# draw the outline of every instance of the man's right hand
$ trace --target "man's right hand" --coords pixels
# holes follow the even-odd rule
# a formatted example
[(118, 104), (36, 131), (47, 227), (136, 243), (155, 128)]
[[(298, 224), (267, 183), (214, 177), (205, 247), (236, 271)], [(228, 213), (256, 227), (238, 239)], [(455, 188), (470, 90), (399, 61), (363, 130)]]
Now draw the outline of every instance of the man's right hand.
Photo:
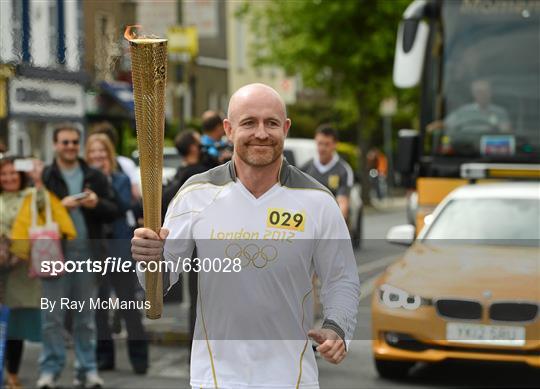
[(161, 228), (159, 234), (148, 228), (139, 228), (134, 231), (134, 236), (131, 241), (131, 250), (133, 259), (140, 261), (155, 261), (160, 259), (163, 251), (164, 240), (165, 240), (169, 233), (169, 229)]
[(61, 201), (62, 205), (69, 210), (73, 209), (80, 206), (80, 202), (72, 196), (65, 196)]

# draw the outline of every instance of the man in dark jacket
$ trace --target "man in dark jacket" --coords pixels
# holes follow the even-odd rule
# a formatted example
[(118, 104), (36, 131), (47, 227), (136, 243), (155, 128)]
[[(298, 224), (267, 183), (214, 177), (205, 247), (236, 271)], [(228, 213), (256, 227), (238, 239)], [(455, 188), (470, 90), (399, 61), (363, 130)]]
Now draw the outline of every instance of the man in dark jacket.
[(187, 130), (178, 134), (175, 139), (175, 145), (179, 154), (182, 158), (182, 163), (178, 168), (172, 180), (163, 188), (162, 213), (162, 220), (163, 220), (169, 204), (183, 184), (192, 176), (196, 174), (202, 173), (209, 169), (202, 161), (201, 139), (200, 134), (193, 130)]
[[(53, 138), (56, 155), (54, 162), (46, 168), (43, 174), (43, 181), (49, 191), (53, 192), (62, 202), (69, 212), (77, 231), (77, 239), (65, 243), (65, 259), (76, 262), (101, 259), (104, 234), (103, 227), (105, 223), (110, 223), (120, 214), (114, 199), (113, 191), (106, 177), (99, 171), (90, 167), (79, 157), (81, 135), (77, 127), (71, 124), (63, 124), (54, 129)], [(97, 388), (104, 386), (97, 372), (96, 355), (96, 334), (94, 313), (90, 308), (90, 299), (96, 295), (97, 288), (95, 275), (87, 270), (85, 265), (82, 270), (42, 280), (43, 298), (56, 303), (51, 309), (43, 310), (42, 334), (43, 348), (40, 360), (40, 376), (37, 383), (38, 388), (54, 387), (65, 363), (65, 347), (63, 334), (64, 318), (67, 307), (61, 304), (67, 297), (72, 304), (79, 304), (80, 309), (73, 310), (73, 333), (77, 370), (73, 385)]]
[(215, 167), (230, 160), (232, 156), (232, 145), (227, 140), (223, 139), (225, 134), (223, 126), (223, 119), (219, 113), (210, 110), (203, 113), (202, 118), (202, 128), (203, 134), (200, 139), (200, 141), (202, 148), (201, 163), (207, 166), (208, 169)]

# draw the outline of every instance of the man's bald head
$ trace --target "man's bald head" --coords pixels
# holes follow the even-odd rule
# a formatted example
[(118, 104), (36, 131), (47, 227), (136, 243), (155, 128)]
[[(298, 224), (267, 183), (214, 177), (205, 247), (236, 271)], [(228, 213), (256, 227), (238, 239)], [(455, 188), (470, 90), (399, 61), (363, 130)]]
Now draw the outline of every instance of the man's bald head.
[(227, 116), (229, 120), (232, 120), (234, 116), (237, 112), (239, 107), (253, 99), (261, 99), (270, 103), (277, 104), (281, 107), (281, 111), (283, 115), (283, 119), (287, 117), (286, 106), (283, 100), (277, 91), (269, 86), (261, 83), (252, 83), (239, 88), (231, 97), (229, 101)]

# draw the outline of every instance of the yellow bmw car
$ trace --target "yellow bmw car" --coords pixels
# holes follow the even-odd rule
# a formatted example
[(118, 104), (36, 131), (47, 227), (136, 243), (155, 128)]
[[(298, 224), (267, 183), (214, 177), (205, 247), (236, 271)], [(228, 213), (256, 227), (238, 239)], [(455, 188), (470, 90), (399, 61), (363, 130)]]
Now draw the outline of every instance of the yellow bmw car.
[(426, 224), (414, 242), (414, 226), (396, 226), (389, 231), (387, 239), (393, 243), (412, 244), (402, 258), (385, 270), (376, 283), (372, 301), (372, 346), (376, 368), (380, 376), (388, 378), (399, 378), (406, 375), (415, 362), (439, 362), (447, 359), (520, 362), (540, 369), (540, 182), (509, 182), (483, 185), (468, 185), (457, 189), (447, 196), (426, 220)]

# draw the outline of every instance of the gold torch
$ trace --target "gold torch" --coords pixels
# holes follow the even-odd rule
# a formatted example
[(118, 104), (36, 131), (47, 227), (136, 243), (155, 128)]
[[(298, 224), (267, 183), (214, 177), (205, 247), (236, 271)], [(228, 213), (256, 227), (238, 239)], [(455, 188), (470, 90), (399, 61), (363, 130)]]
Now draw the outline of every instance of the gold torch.
[[(165, 88), (167, 76), (167, 39), (162, 39), (138, 37), (132, 33), (132, 28), (140, 26), (131, 26), (126, 29), (125, 38), (129, 41), (131, 56), (137, 138), (138, 143), (142, 190), (144, 227), (149, 228), (158, 233), (161, 227), (162, 179), (164, 132), (164, 118)], [(146, 314), (149, 319), (157, 319), (161, 317), (163, 301), (162, 275), (158, 266), (158, 271), (147, 271), (145, 275), (146, 283), (146, 298), (151, 305)]]

